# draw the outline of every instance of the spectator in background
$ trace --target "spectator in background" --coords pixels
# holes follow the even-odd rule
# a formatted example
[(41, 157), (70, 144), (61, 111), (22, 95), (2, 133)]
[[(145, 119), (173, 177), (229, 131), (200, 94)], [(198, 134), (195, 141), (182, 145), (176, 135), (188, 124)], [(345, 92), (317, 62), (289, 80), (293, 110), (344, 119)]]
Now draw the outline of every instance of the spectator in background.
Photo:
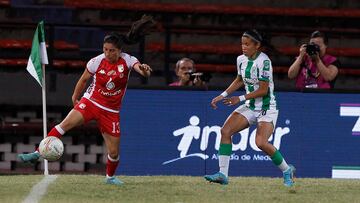
[(179, 60), (178, 60), (175, 67), (175, 72), (178, 78), (178, 80), (168, 85), (171, 86), (196, 86), (200, 87), (202, 86), (206, 86), (206, 82), (201, 80), (200, 74), (203, 74), (201, 73), (195, 73), (195, 64), (193, 60), (189, 58), (183, 58)]
[(328, 43), (328, 39), (325, 34), (319, 31), (314, 31), (311, 35), (309, 44), (305, 44), (301, 45), (300, 49), (299, 54), (295, 61), (290, 67), (288, 71), (288, 77), (292, 79), (296, 78), (296, 88), (301, 89), (310, 88), (333, 89), (336, 78), (338, 73), (338, 69), (340, 64), (336, 57), (330, 55), (326, 53)]

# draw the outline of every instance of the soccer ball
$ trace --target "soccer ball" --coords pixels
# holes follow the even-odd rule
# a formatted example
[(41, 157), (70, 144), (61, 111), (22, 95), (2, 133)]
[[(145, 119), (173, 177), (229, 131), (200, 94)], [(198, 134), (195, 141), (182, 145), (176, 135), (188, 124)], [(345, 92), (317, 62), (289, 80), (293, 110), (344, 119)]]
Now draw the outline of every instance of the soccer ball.
[(39, 152), (41, 156), (45, 159), (49, 161), (55, 161), (59, 159), (63, 154), (64, 150), (64, 147), (62, 142), (59, 138), (52, 136), (48, 136), (41, 141), (39, 145)]

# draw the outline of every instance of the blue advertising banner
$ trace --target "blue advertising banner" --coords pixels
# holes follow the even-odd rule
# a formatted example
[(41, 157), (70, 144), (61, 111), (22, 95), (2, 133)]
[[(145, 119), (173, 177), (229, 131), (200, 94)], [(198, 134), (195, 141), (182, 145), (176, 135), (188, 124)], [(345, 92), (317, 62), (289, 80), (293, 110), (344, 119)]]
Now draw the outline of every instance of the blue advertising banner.
[[(210, 100), (221, 92), (217, 91), (148, 90), (128, 90), (123, 102), (120, 119), (121, 127), (120, 164), (116, 174), (133, 175), (191, 175), (200, 176), (213, 173), (218, 171), (217, 151), (220, 143), (220, 129), (227, 117), (237, 107), (229, 107), (219, 103), (218, 109), (214, 110), (210, 107)], [(280, 150), (287, 162), (297, 166), (297, 177), (346, 177), (360, 172), (352, 169), (359, 168), (360, 162), (360, 94), (299, 93), (287, 92), (276, 93), (279, 110), (279, 115), (274, 133), (268, 141)], [(257, 148), (255, 143), (256, 125), (233, 135), (233, 151), (231, 158), (229, 176), (267, 176), (274, 177), (281, 176), (281, 172), (263, 152)]]

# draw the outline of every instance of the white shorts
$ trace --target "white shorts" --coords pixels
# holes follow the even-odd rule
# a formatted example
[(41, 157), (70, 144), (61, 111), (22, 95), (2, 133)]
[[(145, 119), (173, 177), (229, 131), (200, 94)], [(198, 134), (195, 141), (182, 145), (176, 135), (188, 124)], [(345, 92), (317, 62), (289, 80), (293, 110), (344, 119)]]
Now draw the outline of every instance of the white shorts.
[(273, 124), (274, 130), (275, 128), (278, 116), (279, 111), (277, 110), (252, 110), (249, 108), (244, 104), (235, 109), (234, 112), (236, 112), (242, 115), (248, 120), (250, 126), (251, 125), (260, 122), (270, 122)]

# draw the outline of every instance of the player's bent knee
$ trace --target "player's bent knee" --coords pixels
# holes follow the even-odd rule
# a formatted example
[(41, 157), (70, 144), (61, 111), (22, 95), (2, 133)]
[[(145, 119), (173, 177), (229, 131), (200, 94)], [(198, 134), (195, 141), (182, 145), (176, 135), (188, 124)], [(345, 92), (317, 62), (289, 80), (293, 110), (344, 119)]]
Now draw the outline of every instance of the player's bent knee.
[(258, 148), (262, 150), (264, 149), (267, 143), (267, 141), (262, 139), (255, 139), (255, 143)]
[(231, 137), (230, 130), (226, 128), (221, 128), (221, 133), (222, 137)]

